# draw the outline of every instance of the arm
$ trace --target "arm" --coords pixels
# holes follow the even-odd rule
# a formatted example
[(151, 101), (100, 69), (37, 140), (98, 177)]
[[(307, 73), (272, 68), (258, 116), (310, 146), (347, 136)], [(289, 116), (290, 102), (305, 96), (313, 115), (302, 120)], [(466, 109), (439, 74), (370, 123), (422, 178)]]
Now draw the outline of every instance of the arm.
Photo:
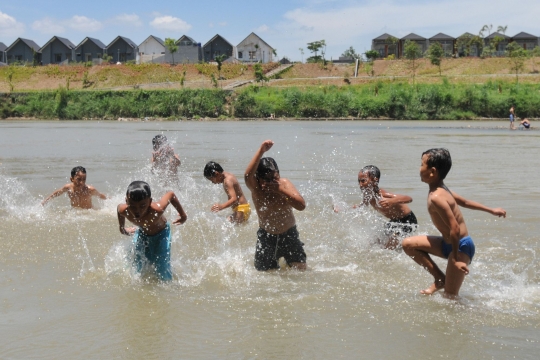
[(232, 180), (228, 179), (227, 178), (224, 182), (224, 187), (227, 194), (229, 198), (228, 201), (222, 204), (217, 203), (212, 206), (211, 211), (216, 212), (222, 210), (231, 206), (236, 203), (238, 203), (238, 199), (234, 188), (234, 184)]
[(136, 227), (125, 228), (125, 218), (123, 214), (123, 213), (126, 209), (127, 206), (124, 204), (120, 204), (117, 208), (117, 214), (119, 225), (119, 229), (121, 234), (127, 235), (131, 235), (136, 231)]
[(176, 225), (182, 224), (187, 220), (187, 216), (182, 207), (174, 192), (170, 191), (169, 191), (161, 198), (159, 202), (157, 202), (161, 209), (164, 211), (168, 205), (169, 204), (170, 204), (178, 211), (179, 217), (177, 220), (173, 221), (173, 224), (178, 224)]
[(490, 208), (480, 203), (470, 200), (466, 199), (454, 192), (450, 192), (456, 201), (459, 206), (474, 210), (478, 210), (486, 212), (499, 217), (506, 217), (506, 211), (501, 208)]
[(265, 152), (266, 152), (273, 146), (274, 142), (271, 140), (267, 140), (262, 143), (260, 147), (256, 152), (245, 171), (245, 183), (247, 187), (251, 190), (255, 189), (257, 186), (257, 180), (255, 176), (256, 171), (260, 160)]
[(91, 196), (98, 196), (100, 199), (105, 200), (107, 199), (106, 195), (105, 195), (101, 193), (96, 189), (92, 186), (89, 186)]
[(286, 201), (294, 208), (299, 211), (304, 210), (306, 206), (305, 201), (293, 184), (287, 179), (280, 179), (280, 183), (277, 191), (285, 196)]
[(69, 190), (69, 184), (66, 184), (66, 185), (59, 189), (55, 191), (49, 196), (41, 202), (41, 206), (42, 204), (43, 206), (50, 200), (61, 195)]
[(379, 205), (384, 208), (394, 204), (405, 204), (410, 203), (412, 202), (412, 198), (410, 196), (398, 194), (393, 194), (386, 191), (382, 189), (380, 189), (380, 193), (382, 198), (379, 201)]

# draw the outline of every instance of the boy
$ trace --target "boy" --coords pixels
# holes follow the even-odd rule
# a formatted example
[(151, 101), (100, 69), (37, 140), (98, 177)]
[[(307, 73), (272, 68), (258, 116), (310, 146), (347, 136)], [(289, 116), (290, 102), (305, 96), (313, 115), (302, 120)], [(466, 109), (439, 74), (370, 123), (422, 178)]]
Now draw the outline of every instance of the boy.
[[(144, 262), (148, 261), (150, 264), (154, 265), (158, 278), (164, 281), (168, 281), (172, 279), (172, 275), (170, 267), (170, 240), (171, 242), (170, 226), (163, 214), (170, 203), (178, 211), (179, 217), (173, 224), (182, 224), (186, 221), (187, 217), (179, 201), (173, 192), (168, 192), (157, 202), (152, 202), (150, 186), (145, 182), (141, 181), (134, 181), (128, 187), (126, 194), (126, 203), (118, 205), (117, 210), (119, 225), (119, 229), (122, 234), (129, 235), (135, 234), (134, 238), (135, 248), (135, 263), (138, 271), (141, 271)], [(127, 219), (139, 227), (125, 228), (125, 219)]]
[(510, 126), (510, 130), (515, 130), (514, 124), (515, 114), (515, 110), (514, 105), (511, 105), (511, 107), (509, 111), (510, 115), (509, 113)]
[(107, 199), (106, 196), (98, 191), (91, 185), (86, 185), (86, 169), (80, 165), (72, 169), (70, 179), (71, 183), (66, 184), (61, 188), (55, 191), (49, 196), (41, 202), (43, 206), (50, 200), (61, 195), (62, 194), (67, 192), (71, 203), (72, 208), (92, 209), (92, 196), (96, 196), (103, 200)]
[(245, 172), (245, 183), (252, 193), (253, 202), (259, 218), (259, 229), (257, 233), (258, 238), (254, 263), (256, 270), (263, 271), (279, 268), (278, 260), (283, 256), (290, 267), (300, 270), (306, 270), (306, 255), (303, 248), (304, 244), (300, 241), (292, 208), (301, 211), (305, 209), (305, 201), (291, 182), (287, 179), (281, 178), (278, 167), (274, 159), (270, 158), (262, 158), (263, 154), (272, 148), (274, 141), (266, 140), (261, 145), (250, 162)]
[(388, 237), (388, 241), (383, 246), (388, 249), (395, 249), (399, 244), (399, 239), (413, 232), (416, 228), (418, 223), (416, 217), (407, 204), (412, 202), (412, 198), (406, 195), (392, 194), (379, 187), (380, 171), (375, 165), (368, 165), (361, 169), (358, 175), (358, 181), (363, 197), (363, 206), (371, 205), (374, 209), (390, 220), (386, 225), (385, 233)]
[(523, 119), (520, 123), (519, 129), (520, 128), (523, 126), (524, 129), (529, 130), (530, 128), (530, 121), (527, 118)]
[(250, 206), (245, 197), (238, 181), (236, 177), (232, 174), (224, 171), (220, 164), (211, 161), (206, 164), (204, 171), (204, 177), (209, 180), (214, 184), (223, 184), (223, 187), (228, 197), (228, 201), (222, 204), (216, 203), (211, 207), (211, 211), (216, 212), (232, 206), (233, 214), (229, 217), (229, 221), (238, 224), (240, 224), (248, 220), (251, 212)]
[(178, 183), (178, 168), (181, 164), (179, 156), (174, 153), (174, 149), (170, 146), (166, 137), (160, 134), (155, 136), (152, 140), (153, 148), (151, 163), (152, 165), (151, 169), (152, 173), (157, 173), (165, 177), (166, 183), (172, 180), (174, 182)]
[[(436, 228), (441, 232), (442, 236), (428, 236), (424, 235), (407, 238), (403, 240), (402, 245), (405, 252), (428, 271), (434, 278), (434, 283), (420, 293), (429, 295), (444, 288), (444, 296), (452, 299), (457, 297), (464, 278), (469, 272), (468, 266), (472, 261), (475, 251), (475, 246), (469, 234), (459, 206), (471, 209), (484, 211), (500, 217), (506, 217), (506, 211), (501, 208), (489, 208), (479, 203), (464, 198), (449, 190), (443, 182), (452, 165), (450, 154), (447, 149), (440, 148), (425, 151), (422, 155), (422, 163), (420, 169), (421, 180), (429, 185), (428, 202), (427, 200), (428, 211)], [(449, 259), (445, 275), (431, 258), (429, 254)]]

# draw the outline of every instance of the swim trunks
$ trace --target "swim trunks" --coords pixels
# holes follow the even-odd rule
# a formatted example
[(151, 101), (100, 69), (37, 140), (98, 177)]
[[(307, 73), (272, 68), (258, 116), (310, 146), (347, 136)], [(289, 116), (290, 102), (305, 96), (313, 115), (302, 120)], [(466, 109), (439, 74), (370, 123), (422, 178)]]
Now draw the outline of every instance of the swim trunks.
[[(459, 245), (458, 251), (464, 253), (470, 257), (471, 263), (475, 253), (475, 246), (473, 241), (471, 237), (470, 236), (466, 236), (460, 240)], [(447, 243), (444, 240), (442, 243), (442, 251), (445, 258), (448, 258), (450, 254), (452, 251), (452, 245)]]
[(307, 258), (303, 248), (303, 244), (299, 239), (299, 234), (295, 225), (288, 230), (281, 234), (270, 234), (260, 227), (257, 233), (258, 239), (256, 248), (254, 265), (257, 270), (262, 271), (279, 268), (278, 260), (283, 256), (289, 266), (293, 263), (305, 263)]
[(244, 222), (248, 220), (250, 216), (251, 212), (251, 211), (249, 203), (245, 203), (247, 204), (240, 204), (232, 209), (235, 212), (242, 212), (244, 217), (244, 219), (243, 217)]
[(512, 114), (509, 115), (510, 121), (510, 122), (514, 122), (514, 115)]
[(158, 278), (164, 281), (168, 281), (172, 280), (172, 274), (170, 266), (170, 250), (171, 240), (170, 225), (168, 222), (164, 229), (157, 234), (150, 236), (143, 233), (140, 228), (135, 233), (133, 239), (135, 246), (135, 252), (134, 265), (139, 273), (147, 262), (148, 263), (154, 266)]
[(413, 232), (417, 227), (418, 222), (415, 215), (412, 211), (407, 215), (400, 219), (392, 219), (386, 223), (385, 228), (385, 234), (388, 236), (393, 236), (402, 237), (407, 235)]
[(527, 129), (531, 128), (530, 127), (530, 123), (523, 123), (522, 125)]

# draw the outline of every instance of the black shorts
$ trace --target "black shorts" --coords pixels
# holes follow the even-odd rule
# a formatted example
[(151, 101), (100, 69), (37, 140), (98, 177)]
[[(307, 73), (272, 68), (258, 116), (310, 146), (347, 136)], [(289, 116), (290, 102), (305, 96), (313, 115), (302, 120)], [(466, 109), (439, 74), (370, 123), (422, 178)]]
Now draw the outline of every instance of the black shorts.
[(295, 225), (284, 233), (275, 235), (276, 234), (270, 234), (260, 227), (257, 233), (258, 239), (256, 248), (254, 265), (257, 270), (262, 271), (279, 268), (278, 260), (282, 257), (284, 257), (288, 265), (292, 263), (306, 263), (306, 255), (303, 248), (303, 244), (299, 239), (299, 234)]
[(412, 211), (407, 215), (400, 219), (392, 219), (388, 222), (386, 224), (385, 228), (385, 232), (387, 236), (392, 236), (403, 237), (408, 235), (414, 231), (417, 227), (418, 222), (416, 217)]

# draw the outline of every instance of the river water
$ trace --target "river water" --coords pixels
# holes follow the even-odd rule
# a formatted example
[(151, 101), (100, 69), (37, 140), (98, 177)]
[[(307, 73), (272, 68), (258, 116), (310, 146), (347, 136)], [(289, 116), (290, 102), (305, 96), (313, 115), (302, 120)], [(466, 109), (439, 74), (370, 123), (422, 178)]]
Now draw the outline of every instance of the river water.
[[(504, 122), (167, 122), (133, 123), (101, 122), (1, 122), (0, 127), (0, 359), (108, 358), (257, 358), (274, 359), (297, 358), (497, 358), (537, 358), (540, 342), (540, 280), (538, 203), (540, 199), (539, 131), (509, 131)], [(393, 192), (408, 194), (415, 200), (410, 204), (420, 223), (418, 233), (437, 234), (426, 211), (427, 185), (419, 181), (420, 153), (431, 147), (448, 147), (454, 163), (445, 183), (455, 192), (493, 207), (504, 207), (509, 215), (503, 220), (486, 213), (462, 209), (477, 252), (457, 302), (419, 294), (433, 279), (401, 251), (384, 250), (374, 244), (386, 221), (370, 210), (350, 209), (362, 199), (357, 184), (358, 169), (371, 163), (382, 169), (381, 186)], [(276, 159), (282, 176), (293, 181), (308, 203), (305, 211), (295, 213), (298, 227), (308, 258), (308, 272), (286, 270), (258, 273), (252, 265), (258, 225), (256, 213), (245, 226), (233, 227), (225, 220), (229, 212), (210, 213), (211, 204), (227, 199), (221, 187), (202, 178), (205, 163), (213, 159), (242, 180), (243, 170), (262, 141), (271, 138), (276, 143), (268, 154)], [(151, 138), (160, 132), (167, 136), (182, 159), (179, 188), (174, 188), (188, 216), (186, 224), (174, 228), (171, 259), (176, 278), (168, 284), (133, 272), (129, 263), (130, 239), (117, 231), (116, 206), (123, 201), (127, 185), (134, 180), (148, 180), (156, 198), (166, 190), (150, 171)], [(71, 168), (80, 164), (87, 169), (87, 181), (110, 198), (94, 201), (95, 210), (71, 210), (67, 197), (58, 197), (42, 208), (39, 201), (68, 181)], [(172, 220), (176, 214), (172, 210), (166, 214)], [(334, 204), (343, 211), (333, 213)]]

